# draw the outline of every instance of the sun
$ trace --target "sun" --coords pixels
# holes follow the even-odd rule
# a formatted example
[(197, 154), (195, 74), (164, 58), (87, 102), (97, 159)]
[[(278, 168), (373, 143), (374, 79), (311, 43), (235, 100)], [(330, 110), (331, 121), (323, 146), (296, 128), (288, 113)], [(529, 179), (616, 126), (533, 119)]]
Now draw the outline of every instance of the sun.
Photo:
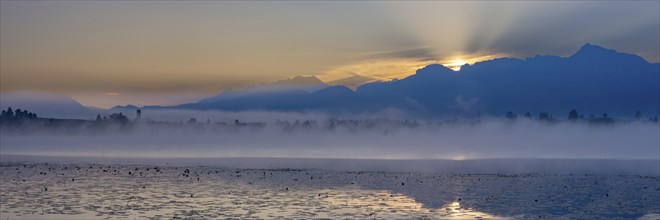
[(466, 60), (460, 59), (453, 59), (448, 62), (443, 64), (444, 66), (453, 70), (454, 71), (460, 71), (461, 66), (468, 63)]
[(462, 66), (466, 64), (471, 65), (475, 63), (494, 59), (498, 57), (504, 57), (508, 54), (497, 53), (495, 54), (484, 55), (482, 54), (473, 54), (459, 55), (448, 57), (440, 61), (442, 65), (454, 71), (460, 71)]

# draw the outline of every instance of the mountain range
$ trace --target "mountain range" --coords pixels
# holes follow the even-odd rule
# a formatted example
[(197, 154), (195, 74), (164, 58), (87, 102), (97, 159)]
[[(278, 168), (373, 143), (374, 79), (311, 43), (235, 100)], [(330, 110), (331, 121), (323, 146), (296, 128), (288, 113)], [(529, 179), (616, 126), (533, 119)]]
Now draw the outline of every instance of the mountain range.
[[(501, 115), (508, 111), (522, 114), (529, 112), (536, 115), (543, 112), (559, 115), (564, 115), (573, 108), (586, 116), (593, 114), (600, 116), (605, 113), (615, 116), (631, 116), (639, 111), (646, 115), (657, 115), (660, 111), (660, 63), (650, 63), (637, 55), (625, 53), (586, 43), (575, 53), (569, 57), (549, 56), (536, 56), (523, 59), (499, 58), (462, 66), (458, 72), (437, 64), (426, 66), (407, 78), (385, 82), (376, 81), (357, 86), (354, 90), (342, 85), (331, 86), (312, 76), (300, 76), (267, 84), (263, 84), (241, 91), (226, 91), (214, 96), (196, 102), (170, 106), (144, 106), (143, 109), (178, 109), (240, 111), (249, 110), (282, 111), (318, 111), (342, 114), (367, 113), (396, 109), (421, 117), (464, 116), (470, 117), (482, 114)], [(133, 111), (137, 106), (116, 106), (115, 111)], [(3, 106), (10, 103), (3, 97)]]
[(207, 110), (211, 109), (232, 111), (253, 110), (284, 111), (319, 111), (352, 113), (377, 111), (385, 109), (397, 109), (421, 116), (474, 115), (482, 113), (486, 114), (501, 115), (508, 111), (520, 113), (530, 112), (535, 114), (546, 112), (564, 115), (573, 108), (584, 114), (632, 116), (637, 110), (652, 115), (657, 115), (660, 110), (660, 63), (650, 63), (636, 55), (624, 53), (590, 44), (585, 44), (574, 54), (568, 57), (548, 56), (536, 56), (523, 59), (499, 58), (462, 66), (459, 71), (454, 71), (441, 65), (430, 65), (418, 70), (415, 74), (403, 79), (386, 82), (373, 82), (359, 86), (355, 91), (343, 86), (329, 86), (312, 92), (299, 89), (282, 89), (277, 91), (225, 93), (198, 102), (172, 106), (150, 106), (145, 108), (160, 109), (190, 109)]

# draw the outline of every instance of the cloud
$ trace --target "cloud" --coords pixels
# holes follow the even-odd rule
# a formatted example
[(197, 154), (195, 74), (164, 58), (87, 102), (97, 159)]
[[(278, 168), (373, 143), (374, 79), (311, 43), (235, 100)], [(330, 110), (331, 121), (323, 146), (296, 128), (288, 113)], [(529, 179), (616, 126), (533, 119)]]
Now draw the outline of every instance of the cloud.
[(364, 58), (368, 60), (375, 59), (399, 59), (397, 58), (404, 59), (414, 59), (422, 61), (436, 60), (436, 58), (433, 54), (431, 47), (422, 47), (420, 48), (405, 49), (389, 51), (384, 51), (366, 54)]
[[(575, 48), (587, 42), (595, 43), (608, 47), (621, 48), (622, 51), (644, 55), (642, 52), (652, 48), (657, 54), (644, 57), (651, 62), (657, 62), (660, 58), (657, 52), (660, 51), (660, 43), (656, 40), (660, 32), (660, 16), (657, 12), (660, 2), (636, 2), (632, 4), (621, 2), (606, 2), (602, 4), (594, 2), (540, 2), (527, 5), (525, 10), (518, 11), (514, 19), (500, 29), (498, 35), (492, 35), (490, 42), (475, 38), (472, 49), (476, 50), (480, 49), (495, 53), (506, 53), (518, 57), (525, 57), (540, 54), (555, 54), (563, 56), (567, 56), (573, 53)], [(633, 13), (639, 16), (628, 16)]]
[(389, 59), (382, 59), (366, 60), (335, 67), (325, 71), (320, 75), (318, 77), (325, 81), (333, 81), (349, 77), (356, 75), (360, 75), (382, 81), (388, 81), (392, 79), (400, 79), (414, 74), (416, 70), (428, 65), (439, 63), (435, 60), (425, 60), (405, 58), (391, 58)]

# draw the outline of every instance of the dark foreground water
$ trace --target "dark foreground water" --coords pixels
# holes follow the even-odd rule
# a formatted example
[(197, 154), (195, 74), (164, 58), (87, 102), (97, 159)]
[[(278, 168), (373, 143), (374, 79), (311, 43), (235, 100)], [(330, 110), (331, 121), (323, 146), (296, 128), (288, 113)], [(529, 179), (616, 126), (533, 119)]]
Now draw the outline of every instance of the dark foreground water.
[(660, 218), (660, 182), (658, 161), (582, 160), (523, 160), (415, 161), (308, 159), (270, 159), (248, 158), (218, 159), (150, 159), (34, 157), (2, 155), (0, 165), (0, 218), (5, 219), (205, 219), (228, 218), (371, 218), (429, 218), (448, 219), (494, 218), (533, 219), (543, 218), (558, 219)]

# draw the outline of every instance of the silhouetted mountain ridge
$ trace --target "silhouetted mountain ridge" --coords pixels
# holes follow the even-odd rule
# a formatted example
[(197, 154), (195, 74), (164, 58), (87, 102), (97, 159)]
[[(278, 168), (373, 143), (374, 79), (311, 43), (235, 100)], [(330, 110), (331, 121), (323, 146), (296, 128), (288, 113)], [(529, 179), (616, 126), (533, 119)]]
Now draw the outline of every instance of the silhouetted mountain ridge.
[(237, 95), (219, 95), (226, 98), (205, 100), (199, 102), (163, 108), (239, 110), (297, 111), (358, 112), (371, 112), (391, 108), (399, 109), (420, 116), (475, 116), (481, 113), (502, 115), (509, 110), (521, 114), (528, 112), (536, 115), (540, 112), (547, 112), (555, 114), (565, 114), (571, 109), (577, 109), (583, 114), (632, 115), (636, 110), (651, 115), (657, 115), (660, 110), (659, 104), (660, 94), (660, 65), (649, 63), (637, 55), (624, 53), (590, 44), (585, 44), (574, 54), (568, 57), (561, 57), (549, 55), (529, 57), (524, 59), (508, 58), (499, 58), (463, 66), (460, 71), (454, 71), (438, 64), (426, 66), (407, 78), (385, 82), (374, 82), (361, 85), (354, 91), (342, 86), (329, 87), (312, 92), (301, 90), (271, 91)]
[[(502, 115), (508, 110), (521, 115), (527, 112), (537, 115), (542, 111), (557, 115), (564, 115), (571, 109), (576, 109), (587, 118), (592, 114), (599, 116), (605, 113), (616, 116), (631, 116), (638, 110), (645, 115), (654, 116), (660, 112), (660, 63), (649, 63), (641, 57), (585, 43), (574, 55), (566, 57), (539, 55), (523, 59), (509, 58), (499, 58), (462, 66), (458, 72), (437, 64), (426, 66), (407, 78), (385, 82), (373, 82), (364, 84), (352, 90), (344, 86), (329, 86), (315, 77), (300, 76), (257, 86), (241, 91), (226, 91), (216, 96), (191, 103), (174, 106), (145, 106), (144, 109), (188, 109), (237, 111), (254, 110), (277, 111), (321, 111), (333, 113), (368, 113), (391, 109), (398, 109), (419, 117), (464, 116), (470, 117), (481, 114)], [(84, 106), (69, 97), (35, 93), (2, 94), (2, 107), (24, 108), (36, 112), (42, 117), (87, 118), (108, 112), (108, 110), (93, 109)], [(131, 105), (112, 107), (109, 112), (117, 111), (132, 115), (138, 107)]]

